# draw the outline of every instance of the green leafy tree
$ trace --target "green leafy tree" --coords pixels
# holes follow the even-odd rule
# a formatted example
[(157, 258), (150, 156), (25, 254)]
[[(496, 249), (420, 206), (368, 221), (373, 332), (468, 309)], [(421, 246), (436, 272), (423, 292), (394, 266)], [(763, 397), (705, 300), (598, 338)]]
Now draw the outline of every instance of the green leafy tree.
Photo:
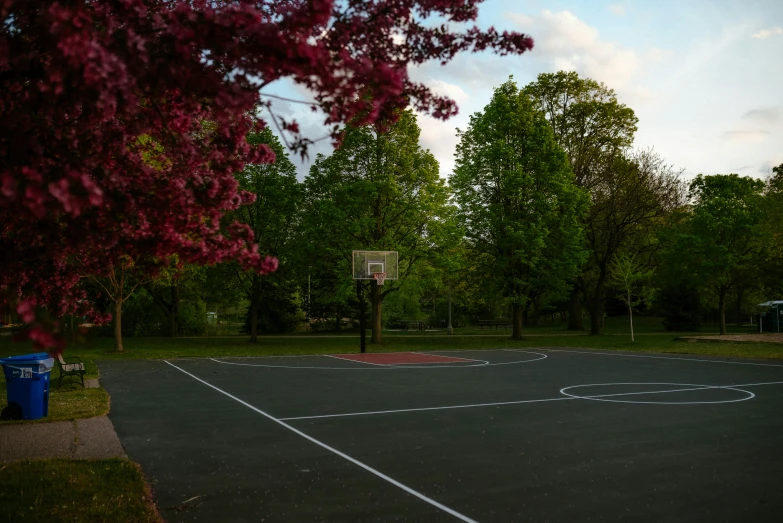
[(257, 343), (259, 316), (263, 314), (269, 324), (274, 324), (279, 328), (281, 322), (269, 320), (278, 311), (296, 309), (296, 305), (289, 302), (298, 300), (293, 291), (280, 293), (281, 288), (292, 289), (288, 282), (293, 274), (289, 262), (295, 245), (294, 232), (297, 225), (302, 197), (302, 189), (296, 178), (296, 169), (278, 138), (268, 128), (257, 134), (249, 136), (248, 140), (252, 145), (265, 144), (275, 153), (275, 163), (250, 165), (235, 175), (241, 189), (255, 194), (255, 201), (230, 213), (227, 218), (245, 225), (252, 231), (259, 251), (275, 257), (280, 261), (280, 268), (272, 274), (262, 275), (253, 270), (244, 270), (237, 264), (230, 265), (236, 283), (242, 291), (249, 303), (247, 323), (251, 343)]
[(536, 81), (523, 89), (533, 102), (536, 108), (544, 113), (549, 123), (556, 141), (565, 150), (578, 185), (590, 189), (600, 183), (603, 178), (602, 166), (607, 158), (611, 158), (618, 152), (631, 146), (638, 121), (633, 110), (618, 102), (615, 92), (604, 85), (591, 79), (581, 78), (574, 72), (560, 71), (556, 73), (543, 73), (538, 76)]
[(204, 278), (199, 290), (199, 296), (206, 305), (206, 309), (209, 313), (213, 313), (213, 317), (207, 325), (207, 333), (215, 332), (219, 333), (224, 332), (220, 325), (237, 324), (243, 316), (248, 303), (245, 290), (240, 281), (236, 276), (236, 266), (232, 264), (221, 263), (214, 266), (205, 267)]
[(617, 296), (626, 306), (628, 311), (631, 340), (634, 343), (633, 308), (643, 304), (650, 305), (657, 291), (650, 283), (653, 275), (653, 271), (637, 260), (636, 256), (623, 253), (616, 257), (611, 266), (611, 281), (622, 290)]
[(763, 208), (763, 218), (761, 224), (761, 228), (764, 234), (764, 240), (767, 247), (767, 258), (764, 263), (765, 269), (762, 274), (765, 289), (769, 299), (777, 299), (783, 296), (783, 164), (773, 168), (773, 174), (769, 177), (762, 204)]
[(690, 183), (690, 196), (692, 203), (692, 211), (676, 241), (673, 254), (682, 265), (682, 270), (691, 275), (717, 297), (720, 320), (720, 334), (726, 334), (726, 324), (725, 307), (728, 294), (747, 273), (761, 270), (764, 255), (763, 234), (759, 226), (762, 219), (762, 195), (765, 184), (760, 180), (731, 174), (727, 175), (700, 175)]
[(404, 111), (397, 122), (390, 125), (346, 127), (342, 145), (329, 156), (318, 155), (305, 182), (307, 202), (304, 238), (312, 253), (309, 257), (325, 263), (334, 275), (334, 292), (344, 292), (352, 282), (350, 278), (351, 254), (353, 250), (391, 250), (399, 252), (399, 279), (379, 286), (373, 281), (370, 286), (372, 343), (381, 344), (382, 304), (386, 296), (397, 291), (403, 283), (432, 257), (431, 250), (436, 247), (432, 230), (447, 205), (448, 191), (439, 175), (439, 166), (433, 155), (418, 144), (420, 131), (413, 111)]
[[(638, 120), (633, 110), (618, 102), (615, 92), (604, 85), (593, 80), (579, 77), (577, 73), (561, 71), (556, 73), (545, 73), (538, 76), (536, 81), (526, 86), (523, 91), (533, 102), (535, 107), (544, 113), (557, 142), (566, 153), (578, 185), (592, 192), (606, 183), (607, 163), (611, 163), (618, 153), (631, 147)], [(574, 284), (571, 292), (568, 319), (570, 329), (583, 330), (582, 313), (583, 300), (580, 296), (584, 286)]]
[[(123, 305), (133, 294), (137, 289), (151, 281), (165, 263), (159, 259), (151, 256), (145, 256), (135, 259), (130, 256), (121, 256), (117, 261), (109, 264), (109, 268), (102, 276), (91, 273), (85, 274), (83, 277), (102, 293), (111, 304), (112, 319), (114, 339), (114, 349), (118, 352), (124, 352), (122, 321)], [(77, 262), (81, 261), (77, 257)]]
[[(181, 303), (185, 300), (190, 311), (194, 307), (191, 302), (198, 301), (203, 293), (203, 286), (205, 279), (206, 267), (190, 264), (182, 264), (172, 263), (170, 267), (163, 270), (151, 281), (144, 285), (144, 289), (164, 314), (168, 322), (168, 333), (172, 338), (183, 334)], [(194, 322), (190, 319), (189, 324)]]
[(642, 253), (655, 248), (655, 231), (670, 213), (682, 205), (683, 192), (678, 173), (674, 172), (660, 157), (651, 151), (636, 151), (619, 154), (606, 163), (601, 183), (595, 185), (591, 191), (592, 203), (585, 222), (587, 245), (590, 255), (578, 280), (590, 312), (591, 334), (601, 334), (603, 327), (607, 286), (611, 266), (619, 252)]
[(445, 314), (447, 334), (452, 335), (454, 331), (453, 305), (453, 293), (455, 286), (458, 282), (459, 275), (467, 264), (468, 249), (465, 240), (465, 233), (460, 224), (457, 207), (449, 204), (441, 221), (437, 222), (432, 228), (438, 247), (435, 252), (435, 259), (433, 265), (435, 276), (434, 280), (436, 284), (432, 297), (433, 311), (432, 317), (433, 321), (437, 321), (436, 305), (439, 297), (442, 297), (444, 287), (446, 292)]
[(512, 302), (513, 339), (521, 339), (523, 311), (526, 305), (541, 288), (560, 286), (568, 278), (576, 275), (579, 265), (584, 261), (580, 221), (587, 207), (587, 195), (576, 184), (566, 156), (554, 139), (551, 127), (525, 94), (519, 91), (515, 83), (510, 80), (496, 89), (490, 102), (483, 111), (471, 116), (468, 130), (458, 132), (461, 140), (457, 148), (455, 172), (450, 179), (468, 240), (476, 253), (488, 257), (492, 262), (487, 268), (493, 277), (494, 285)]

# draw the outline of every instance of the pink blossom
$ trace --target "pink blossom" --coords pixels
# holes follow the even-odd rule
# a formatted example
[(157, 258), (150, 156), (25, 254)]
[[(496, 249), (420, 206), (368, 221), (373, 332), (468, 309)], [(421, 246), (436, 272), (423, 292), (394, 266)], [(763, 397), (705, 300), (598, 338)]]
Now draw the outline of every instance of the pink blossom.
[(269, 274), (276, 271), (278, 267), (278, 259), (267, 255), (261, 263), (261, 271), (260, 269), (261, 274)]
[[(275, 154), (267, 147), (251, 147), (245, 137), (270, 123), (268, 102), (249, 81), (250, 77), (268, 84), (287, 77), (315, 93), (335, 143), (340, 142), (340, 126), (347, 122), (376, 123), (393, 122), (408, 104), (442, 119), (457, 113), (455, 104), (408, 78), (408, 66), (431, 61), (448, 62), (457, 52), (490, 49), (502, 54), (520, 54), (533, 46), (528, 36), (473, 28), (458, 33), (425, 24), (428, 16), (461, 23), (476, 20), (478, 0), (422, 0), (229, 2), (129, 0), (118, 2), (64, 2), (56, 0), (0, 0), (0, 19), (13, 21), (14, 31), (0, 26), (0, 235), (0, 308), (11, 307), (18, 299), (26, 320), (34, 321), (31, 297), (54, 316), (91, 307), (76, 300), (81, 274), (104, 274), (125, 255), (137, 260), (177, 255), (182, 262), (215, 263), (233, 259), (266, 275), (277, 269), (278, 260), (253, 250), (253, 233), (240, 227), (221, 237), (218, 225), (225, 212), (251, 202), (253, 197), (240, 191), (232, 175), (249, 163), (273, 163)], [(295, 121), (283, 123), (299, 152), (307, 146)], [(30, 334), (42, 345), (56, 343), (43, 333), (56, 327), (43, 325)], [(406, 49), (388, 45), (393, 35), (402, 35), (408, 43)], [(263, 123), (255, 115), (258, 107), (266, 107)]]
[(35, 319), (35, 304), (33, 300), (29, 299), (23, 299), (18, 303), (16, 310), (17, 312), (25, 323), (32, 323)]

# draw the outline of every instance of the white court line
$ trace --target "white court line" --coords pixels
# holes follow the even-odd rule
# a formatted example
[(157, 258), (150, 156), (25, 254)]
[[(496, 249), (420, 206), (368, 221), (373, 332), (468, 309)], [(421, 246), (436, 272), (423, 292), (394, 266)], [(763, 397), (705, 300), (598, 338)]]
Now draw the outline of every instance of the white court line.
[[(441, 361), (417, 362), (407, 363), (400, 363), (390, 364), (390, 366), (409, 365), (421, 365), (425, 366), (436, 365), (453, 365), (456, 367), (471, 367), (484, 366), (489, 365), (489, 361), (484, 360), (470, 359), (464, 359), (461, 361), (451, 361), (447, 362)], [(480, 363), (483, 365), (458, 365), (461, 363), (468, 363), (470, 362)]]
[[(320, 355), (343, 361), (347, 361), (355, 363), (360, 363), (383, 367), (393, 367), (403, 365), (411, 366), (414, 365), (422, 365), (422, 368), (427, 368), (431, 365), (436, 364), (454, 364), (466, 362), (477, 362), (488, 366), (489, 362), (484, 360), (461, 358), (462, 362), (453, 361), (449, 362), (440, 361), (430, 362), (422, 362), (400, 363), (386, 364), (374, 363), (350, 358), (342, 357), (339, 355)], [(411, 352), (411, 354), (415, 354), (426, 355), (417, 352)], [(476, 366), (478, 365), (462, 365), (463, 367)]]
[[(462, 360), (462, 362), (481, 362), (485, 364), (489, 364), (489, 361), (476, 359), (472, 358), (454, 358), (457, 359)], [(412, 351), (411, 354), (416, 354), (424, 356), (430, 356), (430, 354), (426, 353)], [(452, 361), (453, 362), (427, 362), (430, 363), (458, 363), (460, 362), (456, 362)], [(449, 356), (445, 356), (443, 357), (447, 357)]]
[[(581, 399), (610, 402), (640, 404), (681, 405), (694, 405), (731, 403), (745, 401), (755, 398), (755, 394), (751, 392), (736, 388), (736, 385), (726, 386), (716, 386), (689, 384), (663, 383), (655, 382), (638, 382), (636, 383), (618, 383), (588, 384), (571, 386), (562, 388), (559, 392), (564, 395), (577, 399)], [(659, 402), (627, 401), (608, 399), (607, 398), (622, 396), (652, 394), (705, 390), (714, 389), (731, 390), (744, 393), (749, 396), (734, 400), (709, 401), (693, 402)], [(584, 387), (609, 386), (616, 386), (619, 385), (665, 385), (686, 386), (692, 388), (685, 388), (666, 390), (650, 391), (646, 391), (600, 395), (581, 396), (565, 392), (566, 390)]]
[(743, 384), (731, 385), (731, 387), (736, 387), (755, 386), (774, 385), (778, 385), (783, 384), (783, 381), (780, 381), (776, 382), (765, 382), (755, 383)]
[(343, 358), (339, 356), (335, 355), (331, 355), (327, 354), (328, 355), (321, 355), (331, 358), (342, 361), (349, 361), (353, 363), (359, 363), (376, 366), (384, 367), (388, 367), (390, 365), (384, 364), (374, 363), (358, 360), (347, 358)]
[[(287, 421), (358, 416), (402, 413), (428, 411), (511, 405), (583, 399), (587, 400), (620, 396), (627, 396), (645, 394), (656, 394), (714, 389), (727, 389), (732, 390), (736, 387), (761, 386), (762, 385), (783, 384), (783, 382), (765, 382), (763, 383), (755, 383), (735, 385), (719, 385), (713, 386), (705, 385), (673, 384), (692, 388), (652, 391), (644, 391), (585, 396), (571, 396), (551, 398), (475, 404), (457, 405), (376, 411), (371, 411), (322, 415), (290, 417), (278, 418)], [(589, 385), (575, 385), (567, 388)], [(688, 404), (685, 402), (679, 402), (673, 404)], [(732, 400), (720, 403), (727, 403), (737, 401)], [(628, 383), (636, 385), (645, 383)], [(741, 392), (752, 394), (746, 390)]]
[[(711, 363), (731, 364), (738, 365), (764, 366), (775, 367), (783, 367), (783, 365), (777, 364), (769, 364), (749, 362), (719, 361), (715, 360), (691, 358), (669, 357), (642, 355), (635, 355), (593, 352), (566, 350), (542, 348), (537, 347), (536, 350), (543, 350), (551, 352), (556, 352), (573, 353), (593, 355), (604, 356), (627, 357), (671, 360), (682, 361), (691, 361)], [(506, 350), (516, 352), (523, 352), (522, 350), (514, 349), (504, 349)]]
[(324, 415), (293, 417), (279, 418), (282, 420), (297, 420), (342, 417), (371, 415), (380, 414), (404, 413), (411, 412), (456, 409), (493, 406), (498, 406), (518, 404), (570, 400), (578, 398), (571, 397), (559, 397), (554, 398), (531, 400), (525, 400), (506, 402), (500, 402), (476, 404), (431, 407), (377, 411), (369, 411), (365, 412)]
[[(526, 351), (526, 353), (538, 355), (538, 358), (500, 363), (463, 364), (450, 366), (418, 365), (411, 364), (401, 365), (370, 364), (375, 366), (341, 367), (309, 366), (277, 365), (242, 363), (225, 361), (215, 358), (205, 358), (218, 363), (228, 365), (244, 366), (255, 367), (306, 370), (327, 370), (350, 371), (387, 370), (414, 369), (459, 369), (484, 367), (530, 363), (548, 358), (547, 355), (531, 351)], [(334, 359), (359, 363), (355, 360), (351, 360), (335, 357)], [(319, 357), (324, 356), (331, 357), (330, 355), (316, 355)], [(474, 360), (483, 362), (485, 360)]]
[(470, 523), (477, 523), (476, 521), (442, 504), (403, 484), (367, 465), (312, 437), (284, 422), (219, 388), (173, 364), (168, 361), (163, 360), (168, 364), (178, 370), (213, 389), (243, 405), (315, 444), (343, 458), (416, 497), (449, 514), (460, 520)]

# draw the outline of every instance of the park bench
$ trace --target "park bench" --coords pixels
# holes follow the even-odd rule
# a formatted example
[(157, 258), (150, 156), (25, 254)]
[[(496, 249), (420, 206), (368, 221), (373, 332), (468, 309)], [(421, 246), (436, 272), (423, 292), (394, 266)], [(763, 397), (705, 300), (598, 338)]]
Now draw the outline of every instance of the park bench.
[(514, 326), (511, 320), (503, 319), (497, 319), (495, 320), (478, 320), (478, 324), (481, 330), (486, 326), (491, 330), (493, 326), (497, 330), (498, 327), (502, 325), (504, 327), (504, 331), (508, 327)]
[(85, 369), (84, 364), (80, 357), (75, 356), (64, 358), (62, 354), (58, 354), (56, 361), (59, 371), (58, 383), (57, 388), (59, 389), (62, 384), (63, 378), (72, 376), (77, 377), (80, 381), (82, 386), (84, 387), (84, 379)]
[(424, 321), (418, 320), (398, 320), (397, 324), (400, 329), (405, 331), (413, 329), (419, 330), (423, 331), (425, 329), (425, 325)]

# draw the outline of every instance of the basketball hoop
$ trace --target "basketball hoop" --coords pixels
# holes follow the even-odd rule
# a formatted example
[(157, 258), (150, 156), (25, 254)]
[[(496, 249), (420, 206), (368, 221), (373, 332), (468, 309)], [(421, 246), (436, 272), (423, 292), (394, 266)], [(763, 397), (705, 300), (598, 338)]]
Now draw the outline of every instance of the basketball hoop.
[(379, 286), (383, 286), (386, 277), (386, 273), (384, 272), (381, 272), (377, 273), (373, 273), (373, 276)]

